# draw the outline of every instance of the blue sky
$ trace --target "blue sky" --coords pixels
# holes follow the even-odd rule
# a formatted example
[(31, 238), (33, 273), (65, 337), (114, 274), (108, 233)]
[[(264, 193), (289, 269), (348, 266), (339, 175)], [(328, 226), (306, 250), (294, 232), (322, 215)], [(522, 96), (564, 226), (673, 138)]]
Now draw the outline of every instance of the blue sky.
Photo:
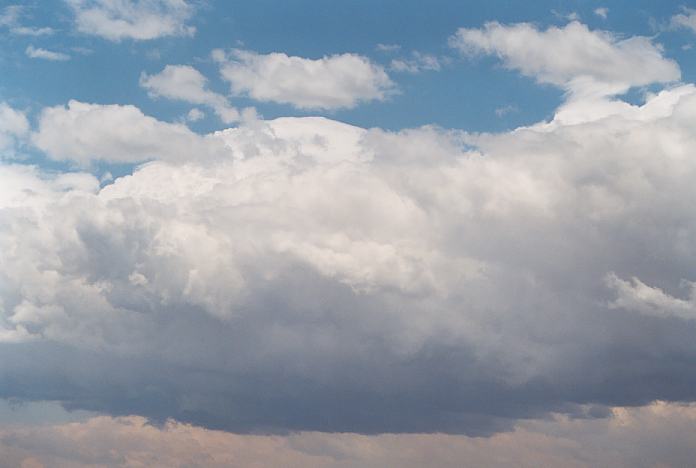
[(39, 0), (0, 4), (0, 467), (181, 466), (413, 467), (508, 466), (512, 459), (520, 466), (688, 466), (696, 457), (696, 215), (696, 6), (683, 1), (367, 1)]
[[(693, 42), (693, 35), (686, 29), (675, 30), (664, 27), (685, 3), (678, 1), (630, 1), (606, 3), (590, 1), (541, 1), (533, 3), (494, 1), (485, 4), (441, 0), (436, 2), (400, 1), (383, 2), (353, 1), (338, 4), (320, 1), (262, 2), (202, 1), (189, 23), (198, 29), (194, 37), (168, 37), (145, 41), (124, 40), (116, 42), (75, 32), (71, 27), (71, 11), (62, 1), (24, 2), (20, 20), (22, 24), (54, 28), (57, 33), (38, 37), (13, 35), (6, 28), (2, 33), (5, 46), (2, 50), (3, 80), (0, 84), (3, 98), (34, 110), (76, 99), (86, 102), (132, 104), (161, 119), (173, 120), (188, 111), (186, 104), (150, 99), (137, 82), (141, 72), (156, 73), (168, 64), (187, 64), (197, 67), (210, 81), (212, 89), (224, 94), (227, 89), (209, 55), (214, 48), (244, 48), (262, 53), (279, 52), (311, 58), (344, 53), (357, 53), (387, 67), (393, 58), (407, 57), (414, 51), (450, 60), (439, 72), (390, 73), (400, 91), (385, 102), (368, 103), (353, 109), (332, 111), (328, 116), (360, 126), (396, 129), (431, 124), (474, 131), (497, 131), (535, 122), (550, 116), (560, 101), (562, 92), (549, 86), (540, 86), (532, 80), (502, 68), (495, 59), (462, 59), (447, 44), (447, 39), (459, 27), (475, 27), (492, 20), (504, 23), (531, 22), (542, 27), (565, 24), (572, 13), (591, 28), (608, 30), (622, 36), (641, 35), (655, 37), (665, 48), (665, 55), (679, 60), (685, 81), (694, 78), (696, 63), (693, 52), (682, 47)], [(290, 106), (258, 103), (236, 97), (233, 102), (240, 106), (255, 105), (266, 119), (287, 115), (313, 115), (317, 112), (298, 112)], [(24, 50), (30, 45), (70, 55), (70, 60), (55, 62), (27, 57)], [(193, 124), (196, 131), (208, 131), (224, 127), (213, 118)], [(375, 50), (378, 44), (399, 45), (399, 51), (383, 52)], [(606, 19), (595, 14), (594, 10), (603, 6), (609, 9)], [(494, 112), (507, 106), (515, 109), (501, 117)]]

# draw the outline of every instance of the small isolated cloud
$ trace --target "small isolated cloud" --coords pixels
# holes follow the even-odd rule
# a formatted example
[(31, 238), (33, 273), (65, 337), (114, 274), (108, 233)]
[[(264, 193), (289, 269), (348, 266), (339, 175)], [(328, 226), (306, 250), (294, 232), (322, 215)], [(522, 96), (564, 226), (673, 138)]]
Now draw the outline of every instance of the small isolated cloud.
[(141, 40), (149, 40), (169, 36), (192, 36), (195, 32), (195, 28), (186, 23), (193, 16), (195, 9), (187, 0), (65, 0), (72, 9), (75, 15), (75, 24), (79, 32), (98, 36), (111, 41), (120, 41), (124, 39)]
[(52, 28), (48, 27), (34, 27), (18, 26), (10, 29), (11, 33), (19, 35), (36, 36), (40, 36), (51, 35), (56, 31)]
[(40, 115), (38, 130), (32, 134), (32, 140), (35, 146), (43, 151), (52, 159), (73, 161), (83, 165), (89, 164), (93, 160), (101, 160), (113, 162), (136, 162), (152, 159), (175, 161), (192, 154), (203, 157), (213, 151), (207, 139), (192, 132), (184, 125), (162, 122), (144, 114), (136, 107), (129, 105), (103, 105), (84, 103), (72, 100), (67, 107), (59, 106), (44, 109)]
[(153, 75), (141, 74), (139, 85), (146, 89), (151, 97), (161, 97), (183, 101), (199, 105), (205, 105), (211, 107), (222, 121), (226, 123), (231, 123), (240, 120), (240, 112), (230, 104), (225, 96), (209, 90), (207, 79), (195, 68), (185, 65), (167, 65), (161, 72)]
[(578, 21), (580, 20), (580, 16), (577, 12), (563, 13), (556, 10), (551, 10), (551, 13), (557, 18), (561, 20), (570, 21)]
[(500, 117), (504, 117), (506, 115), (513, 113), (519, 112), (519, 108), (517, 106), (513, 105), (504, 105), (506, 106), (499, 107), (495, 109), (495, 112), (496, 116)]
[(204, 118), (205, 117), (205, 113), (199, 109), (197, 108), (192, 108), (186, 115), (186, 120), (191, 122), (195, 122), (200, 120)]
[(675, 28), (686, 28), (696, 33), (696, 9), (684, 8), (682, 13), (675, 15), (671, 18), (671, 26)]
[(603, 19), (607, 19), (609, 10), (607, 7), (599, 7), (594, 10), (594, 14), (599, 17)]
[(401, 48), (401, 46), (397, 44), (388, 44), (378, 43), (375, 49), (380, 52), (389, 53), (398, 52)]
[(442, 66), (441, 59), (435, 56), (414, 51), (409, 58), (395, 59), (391, 61), (390, 69), (397, 72), (418, 73), (424, 71), (439, 71)]
[(25, 52), (27, 56), (31, 58), (48, 60), (53, 61), (66, 61), (70, 59), (69, 55), (63, 53), (52, 51), (47, 50), (42, 48), (36, 48), (31, 45), (26, 48)]
[(261, 54), (249, 51), (235, 49), (227, 55), (220, 51), (214, 51), (213, 57), (220, 65), (222, 77), (230, 83), (233, 94), (241, 96), (247, 96), (259, 101), (288, 104), (303, 109), (323, 109), (328, 110), (354, 107), (361, 102), (385, 99), (393, 90), (395, 85), (381, 66), (373, 63), (366, 57), (354, 54), (346, 54), (327, 56), (316, 60), (279, 53)]
[(551, 27), (544, 31), (528, 23), (505, 25), (495, 22), (489, 22), (480, 29), (461, 28), (449, 39), (450, 45), (465, 55), (493, 55), (499, 57), (507, 68), (518, 70), (524, 75), (536, 78), (538, 82), (556, 85), (575, 95), (600, 96), (619, 94), (633, 87), (659, 82), (672, 82), (680, 79), (680, 68), (676, 62), (664, 57), (660, 46), (652, 43), (651, 38), (637, 37), (621, 39), (608, 32), (589, 30), (587, 26), (578, 22), (572, 22), (563, 27)]

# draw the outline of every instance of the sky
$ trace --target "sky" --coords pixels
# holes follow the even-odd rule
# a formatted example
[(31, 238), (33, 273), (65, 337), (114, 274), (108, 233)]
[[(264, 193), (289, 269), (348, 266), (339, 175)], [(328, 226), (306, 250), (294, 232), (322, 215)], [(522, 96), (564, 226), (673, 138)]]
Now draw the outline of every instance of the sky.
[(486, 467), (684, 467), (696, 458), (696, 189), (696, 5), (686, 1), (398, 1), (30, 0), (23, 2), (0, 1), (0, 468), (119, 466)]

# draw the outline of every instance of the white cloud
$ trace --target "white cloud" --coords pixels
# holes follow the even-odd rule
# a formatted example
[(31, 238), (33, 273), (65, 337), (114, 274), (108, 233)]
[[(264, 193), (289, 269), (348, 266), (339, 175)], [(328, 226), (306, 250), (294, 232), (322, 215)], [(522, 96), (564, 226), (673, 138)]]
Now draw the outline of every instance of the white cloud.
[(63, 53), (52, 51), (47, 50), (42, 48), (36, 48), (30, 44), (25, 51), (26, 55), (31, 58), (41, 59), (53, 61), (66, 61), (70, 59), (69, 55)]
[(599, 17), (603, 19), (607, 19), (609, 10), (607, 7), (599, 7), (594, 10), (594, 14)]
[(696, 283), (685, 281), (682, 286), (688, 289), (688, 299), (675, 298), (659, 288), (649, 286), (633, 276), (630, 281), (622, 280), (614, 274), (609, 274), (606, 278), (607, 286), (616, 292), (617, 298), (609, 305), (613, 308), (620, 308), (660, 317), (673, 316), (691, 320), (696, 319)]
[(682, 13), (675, 15), (671, 18), (671, 25), (676, 28), (686, 28), (696, 32), (696, 9), (684, 8)]
[(393, 59), (390, 64), (390, 68), (395, 71), (399, 72), (418, 73), (424, 71), (440, 71), (442, 64), (440, 59), (434, 55), (419, 53), (421, 52), (414, 51), (409, 58)]
[(51, 27), (35, 27), (23, 26), (18, 22), (24, 11), (25, 7), (18, 5), (9, 5), (3, 9), (0, 15), (0, 26), (8, 27), (10, 32), (10, 33), (18, 35), (39, 36), (49, 35), (55, 32)]
[(552, 27), (542, 32), (532, 25), (524, 23), (507, 26), (492, 21), (480, 29), (461, 28), (450, 39), (450, 45), (466, 55), (486, 54), (498, 56), (508, 68), (518, 70), (525, 75), (536, 78), (539, 82), (557, 85), (576, 95), (609, 95), (622, 93), (635, 86), (677, 81), (680, 77), (680, 67), (672, 60), (663, 57), (661, 48), (643, 36), (620, 39), (607, 32), (590, 30), (583, 24), (572, 22), (562, 28)]
[(160, 73), (153, 75), (141, 74), (140, 85), (147, 90), (150, 96), (181, 100), (193, 104), (206, 105), (212, 108), (221, 120), (226, 123), (237, 122), (240, 118), (240, 114), (237, 109), (230, 105), (226, 97), (220, 94), (210, 91), (208, 87), (207, 79), (193, 67), (184, 65), (167, 65)]
[(193, 108), (188, 112), (186, 116), (186, 120), (193, 122), (199, 121), (205, 117), (205, 113), (199, 109), (197, 108)]
[(29, 124), (24, 113), (11, 107), (6, 103), (0, 101), (0, 160), (8, 156), (14, 156), (17, 143), (27, 135), (29, 131)]
[(23, 8), (19, 5), (10, 5), (5, 7), (0, 15), (0, 26), (12, 26), (16, 24), (20, 16)]
[(513, 105), (507, 105), (496, 108), (494, 112), (495, 112), (496, 116), (501, 117), (503, 117), (511, 113), (515, 113), (519, 112), (519, 108), (517, 106)]
[(10, 31), (14, 34), (20, 35), (37, 36), (42, 36), (54, 34), (55, 30), (49, 27), (39, 27), (41, 28), (33, 27), (19, 26), (17, 27), (13, 27)]
[(74, 161), (80, 164), (87, 164), (94, 159), (115, 162), (137, 162), (150, 159), (177, 160), (186, 159), (193, 156), (204, 159), (216, 151), (217, 147), (211, 139), (200, 136), (192, 132), (184, 125), (162, 122), (143, 114), (138, 108), (128, 105), (101, 105), (85, 103), (71, 100), (66, 107), (58, 106), (44, 109), (40, 115), (38, 128), (32, 135), (32, 142), (52, 159)]
[(221, 51), (214, 51), (213, 58), (220, 62), (222, 78), (230, 82), (232, 92), (236, 95), (245, 95), (259, 101), (268, 101), (289, 104), (302, 109), (328, 109), (351, 108), (362, 102), (385, 99), (394, 90), (394, 85), (382, 67), (373, 63), (365, 57), (353, 54), (332, 55), (315, 60), (278, 53), (264, 54), (234, 49), (227, 58)]
[(185, 24), (194, 15), (194, 7), (185, 0), (65, 0), (72, 9), (75, 15), (75, 23), (78, 31), (87, 34), (99, 36), (112, 41), (120, 41), (124, 39), (141, 40), (147, 40), (170, 36), (192, 36), (195, 32), (195, 27)]
[(388, 44), (378, 43), (375, 48), (377, 51), (387, 53), (391, 53), (399, 51), (401, 48), (401, 46), (397, 44)]

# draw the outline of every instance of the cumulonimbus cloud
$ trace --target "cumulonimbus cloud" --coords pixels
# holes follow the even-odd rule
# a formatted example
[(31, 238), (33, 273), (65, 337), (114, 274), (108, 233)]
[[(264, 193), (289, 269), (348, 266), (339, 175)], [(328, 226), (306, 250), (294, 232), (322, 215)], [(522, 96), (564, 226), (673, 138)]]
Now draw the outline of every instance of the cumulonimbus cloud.
[[(682, 281), (694, 281), (694, 165), (696, 90), (690, 84), (651, 94), (641, 106), (610, 99), (566, 103), (553, 120), (499, 134), (477, 134), (427, 127), (396, 132), (360, 128), (323, 118), (290, 118), (252, 122), (205, 137), (146, 116), (135, 107), (72, 103), (43, 111), (31, 141), (54, 158), (88, 163), (94, 156), (111, 161), (153, 160), (103, 188), (90, 174), (54, 175), (24, 166), (0, 165), (0, 306), (1, 396), (58, 401), (69, 407), (184, 421), (236, 431), (454, 432), (481, 435), (511, 428), (517, 420), (558, 412), (585, 417), (585, 404), (593, 403), (598, 414), (615, 405), (641, 405), (654, 399), (694, 400), (696, 376), (688, 359), (694, 352), (695, 321), (675, 311), (689, 300)], [(653, 309), (672, 304), (672, 313), (658, 314)], [(645, 291), (654, 299), (639, 302)]]

